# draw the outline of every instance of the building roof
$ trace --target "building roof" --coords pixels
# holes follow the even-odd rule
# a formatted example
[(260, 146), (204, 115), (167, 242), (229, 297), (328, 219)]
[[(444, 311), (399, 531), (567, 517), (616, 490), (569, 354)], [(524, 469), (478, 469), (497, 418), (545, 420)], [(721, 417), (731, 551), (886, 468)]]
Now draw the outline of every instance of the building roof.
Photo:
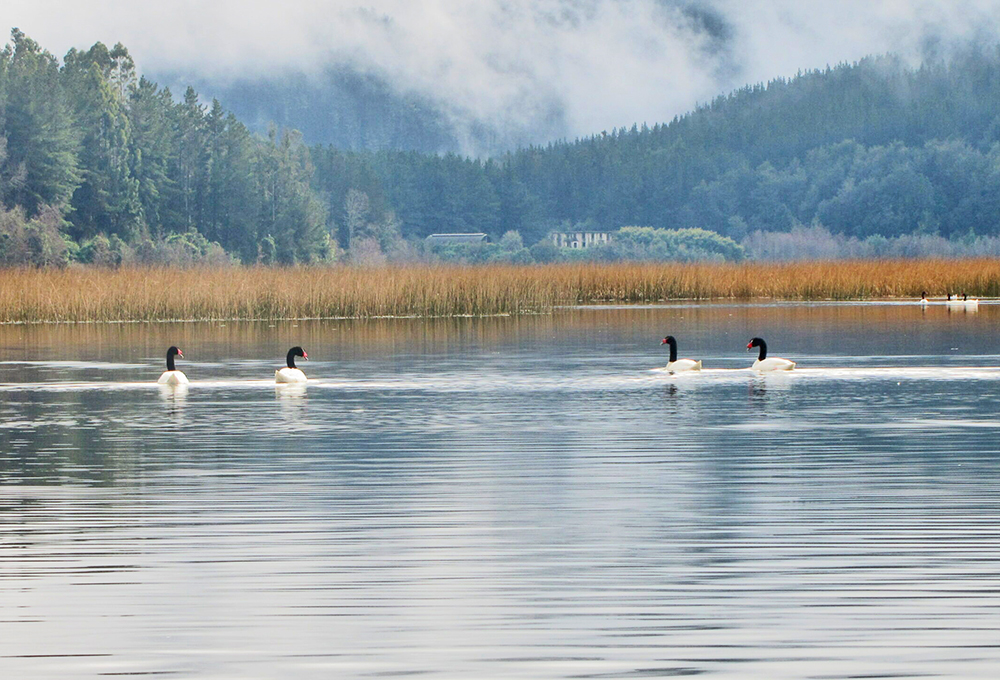
[(484, 243), (489, 241), (488, 235), (484, 233), (442, 233), (438, 234), (433, 234), (427, 237), (426, 241), (433, 244), (438, 243), (442, 244), (453, 243), (459, 244), (466, 243)]

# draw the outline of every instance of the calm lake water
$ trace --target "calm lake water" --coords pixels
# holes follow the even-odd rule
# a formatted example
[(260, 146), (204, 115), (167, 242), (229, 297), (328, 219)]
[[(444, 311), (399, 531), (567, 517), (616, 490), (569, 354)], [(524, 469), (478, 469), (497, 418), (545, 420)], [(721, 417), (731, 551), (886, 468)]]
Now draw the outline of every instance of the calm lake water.
[[(905, 305), (719, 305), (572, 309), (542, 318), (0, 327), (0, 678), (83, 678), (123, 675), (214, 678), (651, 678), (696, 675), (737, 678), (998, 677), (1000, 663), (1000, 305), (982, 305), (976, 314)], [(767, 338), (772, 354), (800, 362), (792, 375), (754, 376), (745, 344), (753, 334)], [(299, 363), (312, 380), (304, 390), (275, 390), (272, 373), (295, 343), (304, 346), (312, 361)], [(170, 343), (186, 353), (177, 365), (193, 381), (187, 393), (163, 391), (155, 384)], [(701, 375), (668, 376), (661, 337), (676, 335), (681, 355), (704, 359)]]

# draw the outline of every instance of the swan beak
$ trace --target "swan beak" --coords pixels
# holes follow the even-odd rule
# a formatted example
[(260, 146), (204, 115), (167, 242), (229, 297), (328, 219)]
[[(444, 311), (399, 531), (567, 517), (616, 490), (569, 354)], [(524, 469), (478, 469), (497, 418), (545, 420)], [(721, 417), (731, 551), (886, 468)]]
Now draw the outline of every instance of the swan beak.
[(184, 356), (181, 350), (178, 349), (178, 357), (183, 358), (184, 358)]
[(752, 343), (748, 343), (747, 348), (747, 350), (751, 350), (752, 348)]
[(308, 356), (307, 353), (303, 352), (303, 359), (308, 360)]
[(665, 338), (662, 342), (661, 340), (661, 345), (666, 344), (667, 344), (667, 342)]

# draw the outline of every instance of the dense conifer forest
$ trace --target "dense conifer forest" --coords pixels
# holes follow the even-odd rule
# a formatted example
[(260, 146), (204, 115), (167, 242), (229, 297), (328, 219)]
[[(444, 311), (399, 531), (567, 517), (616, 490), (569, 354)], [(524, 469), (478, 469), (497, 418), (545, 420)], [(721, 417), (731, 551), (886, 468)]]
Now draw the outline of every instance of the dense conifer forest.
[(634, 224), (667, 229), (702, 228), (765, 250), (768, 242), (809, 255), (817, 245), (831, 254), (877, 255), (891, 239), (904, 255), (914, 248), (953, 254), (953, 241), (990, 249), (1000, 229), (1000, 51), (973, 50), (911, 70), (893, 56), (877, 57), (741, 89), (666, 124), (610, 130), (582, 140), (529, 148), (486, 161), (395, 152), (357, 153), (328, 148), (313, 150), (317, 187), (338, 207), (349, 186), (378, 198), (378, 204), (391, 207), (412, 232), (481, 230), (496, 234), (516, 229), (529, 244), (553, 230), (571, 227), (608, 230)]
[[(369, 151), (306, 145), (298, 132), (274, 128), (266, 135), (255, 134), (217, 101), (202, 102), (193, 87), (176, 94), (140, 76), (124, 45), (69, 51), (61, 61), (15, 28), (0, 61), (0, 263), (54, 265), (75, 261), (112, 265), (133, 262), (274, 263), (420, 261), (440, 259), (546, 261), (569, 258), (636, 259), (763, 258), (997, 254), (1000, 244), (1000, 49), (973, 49), (912, 68), (893, 56), (876, 57), (743, 88), (666, 123), (602, 131), (589, 138), (526, 148), (490, 159), (391, 150)], [(621, 235), (613, 244), (584, 253), (561, 253), (545, 240), (550, 231), (613, 231)], [(422, 240), (434, 232), (486, 232), (494, 242), (477, 250), (431, 250)]]
[(196, 261), (293, 262), (323, 259), (333, 248), (326, 226), (324, 204), (310, 185), (313, 174), (309, 150), (294, 132), (275, 132), (265, 138), (256, 137), (217, 102), (204, 106), (191, 88), (178, 100), (172, 93), (137, 75), (132, 58), (122, 44), (110, 49), (99, 43), (86, 51), (71, 50), (61, 62), (15, 28), (10, 44), (0, 54), (0, 196), (6, 209), (0, 217), (0, 260), (9, 263), (58, 264), (73, 260), (103, 264), (130, 261), (183, 263)]

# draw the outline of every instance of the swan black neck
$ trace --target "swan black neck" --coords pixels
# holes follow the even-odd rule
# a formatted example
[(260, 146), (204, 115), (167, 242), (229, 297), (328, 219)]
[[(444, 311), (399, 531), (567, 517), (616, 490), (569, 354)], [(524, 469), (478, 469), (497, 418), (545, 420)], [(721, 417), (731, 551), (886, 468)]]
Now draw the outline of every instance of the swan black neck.
[(166, 356), (166, 366), (168, 371), (175, 371), (175, 358), (179, 353), (179, 349), (175, 346), (171, 346), (168, 350)]
[(304, 356), (304, 352), (301, 347), (292, 347), (288, 352), (286, 358), (286, 363), (287, 367), (293, 369), (297, 368), (295, 362), (295, 356)]
[(667, 336), (663, 342), (669, 345), (669, 362), (675, 362), (677, 359), (677, 344), (675, 338), (671, 336)]
[(755, 338), (751, 341), (751, 345), (759, 348), (759, 353), (758, 360), (761, 361), (765, 360), (767, 353), (767, 347), (766, 343), (763, 339), (759, 338)]

